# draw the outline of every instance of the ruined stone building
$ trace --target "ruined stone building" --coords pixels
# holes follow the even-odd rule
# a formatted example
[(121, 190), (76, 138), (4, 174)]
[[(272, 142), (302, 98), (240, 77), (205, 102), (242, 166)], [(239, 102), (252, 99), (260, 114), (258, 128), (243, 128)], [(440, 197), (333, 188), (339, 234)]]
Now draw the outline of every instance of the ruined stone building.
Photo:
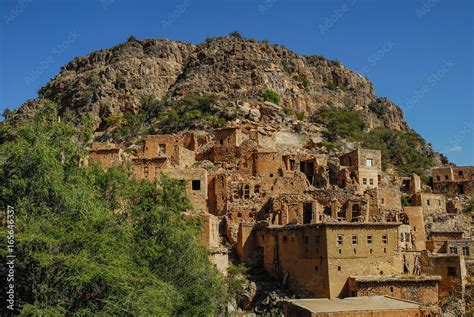
[(471, 166), (467, 167), (458, 167), (448, 166), (450, 167), (436, 168), (432, 170), (433, 193), (444, 194), (450, 197), (458, 195), (470, 195), (474, 194), (474, 167)]
[[(414, 174), (409, 177), (397, 177), (382, 171), (381, 151), (359, 148), (337, 157), (318, 152), (311, 141), (301, 141), (287, 132), (280, 132), (273, 128), (242, 124), (237, 127), (217, 129), (209, 133), (188, 132), (171, 135), (152, 135), (144, 138), (142, 148), (131, 157), (123, 158), (121, 147), (108, 144), (94, 144), (90, 151), (90, 160), (99, 162), (104, 168), (130, 162), (136, 179), (146, 179), (160, 185), (161, 176), (166, 175), (183, 183), (193, 210), (190, 214), (201, 217), (204, 227), (202, 241), (209, 249), (211, 261), (224, 273), (234, 253), (239, 261), (262, 268), (273, 278), (299, 296), (334, 300), (339, 298), (387, 296), (417, 303), (433, 316), (437, 315), (438, 298), (458, 286), (467, 287), (468, 268), (472, 267), (473, 241), (469, 232), (460, 227), (462, 214), (459, 210), (465, 196), (472, 191), (472, 167), (433, 169), (433, 189), (422, 184), (420, 177)], [(446, 200), (446, 195), (463, 195), (459, 201)]]

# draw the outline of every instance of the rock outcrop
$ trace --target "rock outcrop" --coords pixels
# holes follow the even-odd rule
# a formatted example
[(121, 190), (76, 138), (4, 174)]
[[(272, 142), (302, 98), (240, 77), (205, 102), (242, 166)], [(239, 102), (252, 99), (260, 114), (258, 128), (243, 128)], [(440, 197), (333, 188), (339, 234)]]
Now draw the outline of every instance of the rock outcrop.
[(271, 45), (264, 41), (244, 39), (236, 35), (209, 39), (198, 45), (175, 41), (151, 39), (139, 41), (133, 38), (112, 48), (93, 52), (83, 57), (78, 57), (63, 67), (58, 75), (51, 79), (39, 92), (40, 96), (59, 103), (61, 114), (90, 113), (96, 128), (101, 127), (105, 117), (122, 116), (127, 113), (136, 113), (140, 107), (142, 96), (153, 96), (159, 99), (165, 98), (174, 99), (190, 94), (213, 94), (240, 107), (248, 107), (243, 111), (249, 113), (257, 120), (260, 115), (255, 105), (262, 100), (262, 93), (267, 90), (276, 91), (280, 97), (280, 106), (309, 115), (321, 106), (346, 107), (361, 111), (366, 117), (370, 128), (381, 127), (404, 131), (409, 129), (399, 108), (387, 99), (377, 97), (369, 80), (361, 75), (347, 68), (337, 61), (331, 61), (319, 56), (306, 56), (295, 53), (280, 45)]

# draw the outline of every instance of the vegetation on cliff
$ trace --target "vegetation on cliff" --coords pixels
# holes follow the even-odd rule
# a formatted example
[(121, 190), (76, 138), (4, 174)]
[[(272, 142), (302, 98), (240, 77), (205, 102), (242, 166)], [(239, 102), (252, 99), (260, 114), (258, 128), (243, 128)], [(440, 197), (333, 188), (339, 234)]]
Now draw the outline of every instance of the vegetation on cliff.
[[(56, 107), (50, 103), (35, 115), (34, 122), (21, 124), (15, 128), (2, 124), (2, 143), (0, 147), (0, 193), (3, 205), (11, 205), (16, 211), (15, 232), (15, 289), (21, 314), (39, 316), (79, 315), (84, 316), (129, 316), (210, 315), (215, 313), (226, 299), (227, 288), (223, 279), (209, 262), (207, 251), (198, 241), (201, 228), (198, 221), (183, 214), (190, 206), (181, 184), (164, 177), (159, 190), (153, 183), (133, 181), (126, 169), (113, 167), (106, 171), (95, 165), (81, 166), (82, 150), (77, 139), (77, 129), (57, 119)], [(1, 248), (0, 275), (6, 277), (6, 248)], [(0, 238), (5, 242), (7, 234), (5, 226), (1, 226)], [(6, 283), (0, 283), (0, 292), (6, 293)]]
[[(381, 150), (382, 156), (382, 166), (384, 170), (390, 166), (394, 166), (400, 174), (405, 175), (415, 173), (423, 177), (426, 183), (428, 179), (426, 172), (433, 166), (434, 162), (432, 158), (424, 154), (420, 149), (426, 144), (424, 139), (419, 135), (412, 131), (399, 131), (386, 128), (377, 128), (370, 131), (366, 130), (367, 124), (362, 113), (350, 109), (329, 107), (323, 107), (314, 113), (311, 121), (323, 125), (325, 129), (322, 136), (328, 141), (326, 145), (330, 149), (337, 147), (338, 142), (342, 139), (361, 144), (365, 148)], [(380, 105), (373, 104), (374, 110), (378, 113), (384, 111)]]

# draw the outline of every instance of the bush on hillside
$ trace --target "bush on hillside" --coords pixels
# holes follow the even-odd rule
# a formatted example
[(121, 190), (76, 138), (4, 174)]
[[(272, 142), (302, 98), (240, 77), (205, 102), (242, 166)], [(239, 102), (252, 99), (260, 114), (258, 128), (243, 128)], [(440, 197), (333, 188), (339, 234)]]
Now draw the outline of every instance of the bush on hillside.
[(280, 97), (277, 92), (271, 90), (267, 90), (263, 92), (262, 96), (266, 102), (267, 101), (268, 101), (278, 105), (280, 101)]

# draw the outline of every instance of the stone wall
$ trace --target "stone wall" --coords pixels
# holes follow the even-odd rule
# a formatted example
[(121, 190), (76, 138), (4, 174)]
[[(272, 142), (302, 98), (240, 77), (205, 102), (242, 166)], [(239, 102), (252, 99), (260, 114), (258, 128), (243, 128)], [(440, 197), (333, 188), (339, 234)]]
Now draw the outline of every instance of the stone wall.
[(432, 276), (428, 277), (424, 276), (419, 276), (405, 275), (401, 276), (384, 278), (365, 278), (351, 277), (349, 280), (349, 289), (352, 296), (371, 296), (384, 295), (420, 303), (423, 305), (432, 306), (436, 306), (438, 303), (438, 284), (441, 278), (438, 276)]
[(419, 206), (423, 207), (423, 211), (425, 215), (430, 214), (435, 214), (446, 213), (446, 203), (445, 196), (436, 194), (424, 193), (418, 193), (413, 196), (412, 201), (412, 205)]
[(401, 274), (403, 270), (398, 243), (398, 224), (328, 224), (283, 227), (263, 230), (264, 261), (266, 270), (274, 276), (283, 279), (286, 275), (290, 288), (298, 292), (307, 293), (315, 297), (335, 298), (347, 295), (347, 278), (352, 275), (370, 275), (381, 276), (393, 274)]
[(407, 215), (409, 224), (411, 229), (411, 233), (413, 237), (414, 245), (415, 249), (420, 251), (426, 249), (426, 241), (427, 239), (423, 214), (423, 208), (414, 206), (407, 206), (403, 207), (403, 212)]

